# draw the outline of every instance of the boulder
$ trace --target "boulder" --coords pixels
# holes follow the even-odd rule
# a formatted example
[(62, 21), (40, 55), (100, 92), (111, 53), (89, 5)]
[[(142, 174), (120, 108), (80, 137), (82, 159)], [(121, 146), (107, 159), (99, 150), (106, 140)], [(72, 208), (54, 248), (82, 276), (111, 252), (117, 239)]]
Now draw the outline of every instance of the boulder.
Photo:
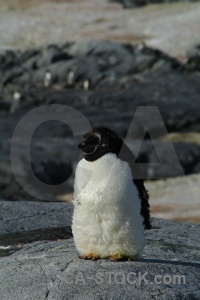
[(15, 92), (19, 92), (23, 95), (24, 91), (36, 86), (40, 86), (47, 87), (56, 84), (63, 85), (66, 87), (72, 87), (90, 89), (99, 85), (103, 79), (116, 80), (119, 84), (120, 77), (143, 72), (154, 67), (164, 69), (167, 65), (169, 69), (184, 68), (176, 59), (172, 58), (156, 49), (150, 48), (144, 45), (134, 46), (108, 41), (79, 41), (60, 45), (52, 45), (42, 49), (28, 50), (24, 52), (16, 51), (4, 52), (0, 58), (0, 84), (2, 81), (2, 91), (6, 99)]
[(163, 180), (150, 181), (146, 181), (145, 184), (150, 196), (150, 202), (151, 214), (153, 217), (160, 218), (168, 219), (186, 222), (190, 222), (200, 224), (200, 207), (199, 203), (200, 193), (200, 174), (196, 174), (194, 175), (182, 176), (174, 178), (170, 178)]
[[(141, 168), (145, 179), (159, 179), (173, 177), (181, 176), (200, 172), (199, 163), (200, 165), (200, 145), (194, 143), (174, 142), (171, 150), (168, 146), (168, 142), (161, 142), (155, 140), (153, 144), (151, 141), (145, 140), (143, 143), (136, 161), (144, 163), (144, 164)], [(153, 165), (149, 167), (144, 165), (146, 163), (159, 163), (159, 165)], [(132, 141), (133, 149), (137, 142), (137, 140)]]
[(187, 64), (188, 65), (190, 69), (198, 71), (200, 71), (200, 46), (199, 44), (194, 46), (188, 50), (187, 55), (188, 59)]
[[(140, 106), (157, 106), (162, 118), (154, 123), (150, 115), (140, 112), (140, 116), (132, 131), (132, 142), (141, 137), (148, 130), (158, 139), (163, 138), (163, 124), (169, 133), (196, 133), (200, 131), (199, 75), (196, 71), (188, 73), (184, 65), (157, 49), (150, 48), (142, 44), (136, 46), (106, 41), (80, 41), (59, 45), (51, 45), (42, 49), (34, 49), (23, 52), (19, 51), (2, 51), (0, 58), (0, 88), (2, 92), (0, 100), (0, 138), (1, 142), (0, 155), (0, 188), (2, 197), (9, 200), (30, 199), (18, 185), (13, 175), (10, 160), (10, 143), (15, 126), (22, 116), (33, 108), (45, 104), (65, 104), (73, 107), (85, 115), (92, 126), (108, 126), (124, 138), (126, 135), (136, 110)], [(67, 189), (72, 193), (73, 177), (75, 166), (81, 156), (76, 146), (80, 137), (74, 138), (68, 127), (60, 122), (50, 121), (41, 125), (36, 132), (37, 139), (31, 144), (31, 151), (32, 167), (36, 176), (45, 183), (55, 185), (64, 181), (71, 175)], [(199, 147), (195, 142), (186, 144), (183, 140), (180, 145), (174, 143), (175, 149), (181, 162), (184, 172), (174, 167), (174, 162), (165, 148), (164, 142), (156, 141), (165, 162), (165, 168), (145, 170), (145, 178), (151, 179), (155, 176), (161, 178), (199, 172)], [(155, 161), (155, 153), (146, 141), (138, 159), (150, 162)], [(26, 163), (22, 156), (21, 165), (25, 170), (26, 181), (31, 184), (29, 170), (26, 170)], [(48, 200), (56, 201), (57, 193), (49, 192)], [(40, 190), (40, 195), (45, 192)], [(23, 144), (23, 138), (19, 147)], [(146, 140), (151, 140), (147, 136)]]
[[(142, 6), (149, 4), (158, 3), (165, 3), (178, 2), (178, 0), (110, 0), (110, 2), (114, 2), (122, 4), (123, 8), (128, 9), (134, 8)], [(191, 1), (195, 1), (197, 0), (193, 0)]]
[(2, 300), (27, 300), (46, 299), (50, 300), (57, 299), (91, 299), (95, 300), (106, 299), (114, 299), (118, 300), (125, 299), (159, 299), (163, 300), (180, 299), (199, 299), (200, 295), (198, 286), (200, 265), (199, 262), (200, 253), (199, 244), (199, 232), (200, 226), (188, 223), (182, 223), (158, 219), (153, 219), (153, 230), (146, 231), (147, 243), (142, 259), (138, 261), (128, 261), (116, 262), (103, 259), (96, 261), (78, 259), (78, 254), (74, 246), (73, 238), (63, 241), (51, 241), (36, 242), (26, 245), (21, 249), (8, 257), (0, 258), (0, 273), (1, 279), (0, 292)]
[(147, 4), (147, 0), (123, 0), (123, 7), (126, 8), (133, 8), (143, 6)]
[(71, 218), (73, 210), (73, 205), (69, 204), (56, 202), (52, 203), (46, 202), (19, 201), (4, 201), (0, 200), (0, 235), (5, 234), (9, 234), (19, 232), (27, 232), (33, 230), (61, 227), (66, 227), (70, 232), (71, 224)]
[(123, 7), (128, 9), (138, 7), (143, 6), (147, 4), (147, 0), (110, 0), (110, 2), (114, 2), (119, 3), (123, 5)]
[(54, 240), (66, 238), (72, 236), (71, 231), (71, 221), (73, 209), (73, 205), (71, 204), (55, 202), (54, 203), (44, 202), (18, 201), (6, 201), (0, 200), (0, 257), (3, 256), (8, 255), (13, 252), (20, 249), (26, 243), (43, 240)]

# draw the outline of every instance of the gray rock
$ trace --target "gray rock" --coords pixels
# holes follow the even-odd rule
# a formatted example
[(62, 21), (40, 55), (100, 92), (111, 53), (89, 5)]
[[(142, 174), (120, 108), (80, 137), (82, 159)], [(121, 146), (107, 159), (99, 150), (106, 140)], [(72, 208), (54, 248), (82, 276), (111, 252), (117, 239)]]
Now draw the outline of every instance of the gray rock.
[[(50, 300), (59, 299), (79, 299), (84, 300), (93, 299), (112, 299), (119, 300), (124, 299), (128, 300), (137, 299), (157, 299), (161, 300), (182, 299), (200, 299), (200, 294), (198, 285), (200, 270), (199, 257), (200, 259), (199, 236), (200, 225), (189, 224), (167, 221), (159, 219), (153, 219), (153, 229), (146, 232), (148, 244), (145, 250), (143, 257), (140, 261), (131, 261), (117, 262), (105, 260), (91, 261), (80, 260), (72, 239), (60, 242), (38, 242), (26, 245), (23, 249), (8, 257), (0, 259), (0, 273), (1, 281), (0, 290), (1, 300), (37, 300), (46, 299)], [(160, 275), (161, 284), (155, 284), (155, 275)], [(96, 278), (98, 271), (101, 278)], [(178, 274), (180, 277), (180, 284), (178, 284)], [(113, 272), (110, 276), (107, 272)], [(135, 274), (129, 275), (131, 272), (135, 272)], [(143, 274), (143, 279), (139, 279)]]
[(69, 231), (71, 227), (71, 219), (73, 208), (72, 204), (51, 202), (52, 203), (46, 202), (18, 201), (0, 201), (0, 236), (3, 234), (11, 234), (9, 233), (28, 231), (40, 229), (62, 227), (66, 227)]
[(134, 8), (146, 5), (149, 2), (146, 0), (110, 0), (110, 2), (114, 2), (122, 4), (124, 8), (131, 9), (129, 8)]
[(68, 238), (72, 236), (71, 229), (71, 219), (73, 208), (72, 204), (62, 203), (56, 203), (21, 201), (14, 202), (10, 201), (0, 201), (0, 257), (9, 255), (23, 247), (23, 245), (32, 242), (46, 240), (55, 240)]
[[(139, 45), (139, 47), (135, 46), (122, 44), (108, 41), (80, 41), (58, 46), (54, 45), (38, 50), (29, 50), (25, 52), (6, 52), (0, 56), (0, 83), (4, 84), (0, 87), (6, 100), (15, 90), (21, 91), (23, 97), (27, 86), (30, 91), (30, 87), (41, 86), (47, 87), (54, 84), (59, 84), (72, 87), (83, 88), (85, 80), (88, 80), (90, 89), (99, 85), (103, 78), (115, 80), (119, 83), (119, 79), (125, 76), (151, 69), (154, 65), (159, 69), (159, 65), (163, 70), (167, 64), (169, 70), (178, 69), (185, 69), (176, 59), (170, 57), (159, 50)], [(140, 6), (142, 0), (137, 0)]]
[(188, 55), (188, 59), (187, 63), (189, 67), (193, 70), (195, 70), (199, 71), (200, 69), (200, 46), (199, 44), (195, 46), (188, 50), (187, 57)]
[(123, 7), (126, 8), (133, 8), (143, 6), (147, 4), (147, 1), (145, 0), (123, 0)]
[[(150, 168), (144, 164), (140, 167), (143, 173), (143, 177), (147, 179), (159, 179), (179, 176), (197, 173), (200, 171), (199, 165), (200, 161), (200, 145), (194, 143), (174, 142), (173, 145), (173, 149), (174, 153), (168, 147), (168, 142), (154, 141), (153, 145), (151, 141), (145, 140), (142, 145), (138, 156), (138, 160), (145, 163), (159, 163), (162, 165), (152, 165)], [(136, 146), (137, 140), (134, 141)], [(177, 157), (173, 154), (175, 153)], [(131, 147), (134, 149), (134, 146)]]
[[(122, 4), (124, 8), (128, 8), (127, 9), (139, 7), (149, 4), (154, 3), (167, 3), (178, 2), (178, 0), (110, 0), (110, 2), (116, 2)], [(197, 0), (191, 0), (192, 2)]]
[(200, 223), (200, 207), (199, 203), (200, 195), (200, 174), (195, 175), (184, 176), (162, 180), (152, 181), (146, 181), (145, 185), (149, 193), (150, 197), (151, 216), (158, 218), (170, 219), (185, 222)]
[[(199, 74), (195, 72), (189, 74), (182, 71), (183, 65), (161, 51), (141, 45), (135, 46), (106, 41), (81, 41), (61, 45), (54, 45), (37, 50), (29, 50), (25, 52), (15, 51), (4, 52), (0, 59), (0, 87), (3, 91), (0, 101), (0, 138), (2, 146), (0, 150), (0, 193), (2, 198), (10, 200), (30, 199), (29, 195), (25, 194), (14, 178), (10, 162), (10, 143), (15, 126), (22, 116), (28, 111), (37, 106), (45, 104), (65, 104), (73, 107), (85, 115), (92, 126), (107, 126), (114, 130), (121, 136), (125, 138), (137, 106), (157, 106), (162, 116), (163, 122), (152, 122), (152, 117), (141, 113), (140, 121), (134, 126), (132, 134), (134, 138), (140, 138), (147, 129), (158, 138), (163, 136), (162, 127), (164, 123), (168, 132), (200, 132)], [(48, 184), (57, 184), (63, 182), (72, 174), (64, 190), (72, 193), (73, 177), (75, 166), (79, 159), (79, 152), (77, 148), (79, 137), (75, 140), (72, 134), (68, 134), (69, 130), (66, 125), (58, 122), (49, 121), (41, 125), (40, 134), (37, 141), (31, 145), (31, 152), (32, 168), (39, 179)], [(177, 151), (185, 173), (189, 174), (199, 172), (199, 146), (194, 144), (186, 145), (182, 143)], [(26, 161), (22, 154), (19, 161), (17, 176), (22, 176), (31, 188), (45, 199), (54, 201), (58, 195), (56, 188), (54, 193), (38, 187), (30, 178), (30, 173), (26, 168)], [(145, 170), (145, 178), (153, 179), (155, 172), (157, 177), (164, 178), (171, 176), (181, 175), (178, 169), (174, 169), (174, 164), (166, 151), (164, 142), (161, 146), (164, 160), (166, 160), (166, 167), (158, 170)], [(147, 157), (148, 161), (153, 163), (154, 157), (153, 152), (147, 147), (141, 157)], [(16, 92), (21, 95), (19, 101), (15, 101)], [(19, 144), (19, 149), (23, 149), (23, 138)], [(62, 56), (63, 52), (68, 57)], [(39, 64), (33, 64), (33, 60)]]

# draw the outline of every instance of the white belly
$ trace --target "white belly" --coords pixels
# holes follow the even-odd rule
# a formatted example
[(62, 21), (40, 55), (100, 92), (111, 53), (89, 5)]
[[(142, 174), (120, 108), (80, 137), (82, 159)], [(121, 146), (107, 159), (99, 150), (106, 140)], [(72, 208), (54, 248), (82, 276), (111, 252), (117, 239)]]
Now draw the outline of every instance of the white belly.
[(73, 217), (72, 228), (75, 244), (78, 250), (81, 255), (91, 253), (99, 255), (101, 258), (119, 254), (133, 258), (139, 257), (146, 243), (144, 233), (143, 218), (140, 213), (141, 207), (141, 202), (138, 196), (137, 190), (133, 182), (130, 168), (128, 164), (118, 159), (115, 154), (107, 154), (93, 162), (89, 162), (82, 158), (76, 169), (74, 190), (74, 213)]

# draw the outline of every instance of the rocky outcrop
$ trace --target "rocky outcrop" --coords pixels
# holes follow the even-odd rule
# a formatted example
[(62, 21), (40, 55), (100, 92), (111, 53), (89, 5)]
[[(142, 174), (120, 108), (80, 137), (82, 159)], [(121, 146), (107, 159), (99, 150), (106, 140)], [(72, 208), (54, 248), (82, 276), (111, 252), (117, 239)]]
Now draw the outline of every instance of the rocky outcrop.
[(119, 3), (123, 5), (123, 8), (129, 9), (132, 8), (140, 7), (145, 5), (150, 1), (146, 0), (110, 0), (110, 2), (114, 2)]
[(200, 71), (200, 46), (199, 44), (195, 46), (188, 50), (187, 57), (188, 55), (188, 64), (192, 70)]
[[(191, 174), (200, 173), (200, 145), (194, 143), (174, 142), (173, 145), (173, 152), (168, 147), (168, 142), (164, 142), (156, 141), (152, 142), (147, 140), (143, 143), (139, 153), (138, 160), (146, 163), (152, 163), (152, 165), (147, 166), (144, 164), (141, 165), (141, 169), (143, 173), (143, 177), (147, 179), (160, 179), (174, 177)], [(133, 143), (136, 145), (137, 141), (136, 139)], [(153, 163), (157, 163), (160, 165), (153, 165)]]
[(49, 228), (54, 228), (65, 227), (69, 232), (71, 229), (71, 219), (73, 208), (72, 204), (60, 203), (57, 202), (53, 203), (44, 202), (18, 201), (4, 201), (0, 200), (0, 235), (5, 234), (35, 230)]
[[(199, 172), (199, 145), (195, 142), (175, 141), (173, 145), (180, 161), (174, 161), (163, 140), (163, 134), (170, 133), (198, 133), (200, 129), (199, 74), (186, 65), (158, 50), (141, 45), (135, 46), (105, 41), (87, 41), (68, 43), (61, 45), (51, 45), (43, 49), (29, 50), (25, 52), (17, 51), (2, 51), (0, 65), (0, 88), (2, 97), (0, 101), (0, 187), (2, 198), (12, 200), (26, 199), (35, 200), (31, 196), (24, 192), (15, 180), (10, 163), (10, 143), (15, 126), (24, 114), (34, 108), (44, 104), (59, 104), (71, 106), (81, 112), (88, 120), (92, 126), (107, 126), (113, 129), (124, 138), (126, 135), (136, 110), (140, 106), (156, 106), (161, 114), (160, 120), (155, 122), (150, 114), (141, 113), (132, 129), (130, 140), (133, 144), (147, 132), (153, 134), (156, 150), (151, 144), (150, 135), (146, 134), (137, 158), (141, 162), (157, 162), (156, 149), (158, 149), (160, 154), (159, 159), (164, 163), (160, 168), (143, 166), (144, 178), (151, 179), (167, 178), (171, 176), (180, 176), (184, 174), (193, 174)], [(68, 184), (64, 191), (50, 192), (46, 198), (44, 191), (38, 190), (39, 195), (44, 194), (43, 199), (54, 201), (58, 195), (66, 192), (73, 193), (73, 182), (75, 166), (81, 157), (77, 147), (80, 137), (74, 137), (69, 127), (64, 123), (57, 121), (48, 121), (41, 125), (35, 130), (31, 144), (31, 155), (32, 167), (35, 174), (42, 182), (51, 185), (61, 184), (69, 177)], [(21, 155), (20, 165), (26, 182), (30, 185), (31, 190), (33, 184), (23, 155)], [(19, 144), (19, 152), (24, 142), (22, 137)], [(22, 171), (20, 169), (16, 176), (22, 176)]]
[(198, 287), (199, 271), (200, 267), (199, 260), (200, 255), (199, 242), (199, 225), (182, 223), (157, 219), (153, 219), (153, 230), (146, 231), (147, 243), (142, 259), (139, 261), (130, 261), (118, 262), (105, 260), (91, 261), (80, 260), (72, 239), (61, 241), (51, 241), (36, 242), (26, 245), (21, 249), (8, 257), (0, 258), (0, 273), (1, 279), (0, 292), (2, 300), (11, 300), (62, 299), (114, 299), (118, 300), (125, 299), (155, 299), (155, 297), (161, 299), (199, 299), (200, 295)]
[[(155, 3), (166, 3), (166, 0), (110, 0), (110, 2), (116, 2), (122, 4), (124, 8), (128, 9), (133, 8), (140, 7), (148, 4)], [(167, 2), (171, 2), (170, 3), (178, 1), (177, 2), (179, 1), (177, 0), (167, 0)], [(195, 2), (197, 0), (191, 0)]]
[[(29, 50), (25, 52), (17, 51), (6, 51), (1, 53), (0, 58), (0, 76), (1, 90), (3, 93), (3, 99), (9, 101), (13, 98), (16, 102), (22, 100), (27, 97), (30, 87), (48, 87), (54, 85), (61, 85), (67, 88), (90, 89), (98, 86), (101, 82), (108, 81), (118, 83), (120, 78), (154, 68), (175, 69), (179, 69), (184, 68), (176, 59), (172, 58), (158, 50), (149, 48), (143, 45), (138, 46), (134, 46), (106, 41), (81, 41), (83, 42), (68, 43), (61, 45), (51, 45), (46, 48), (38, 50)], [(1, 108), (7, 109), (6, 105)]]
[(197, 175), (183, 176), (182, 177), (170, 178), (164, 180), (150, 181), (145, 182), (145, 185), (149, 192), (150, 200), (151, 214), (155, 217), (187, 222), (200, 223), (200, 207), (199, 203), (200, 191), (200, 176), (198, 173)]
[(73, 209), (73, 205), (69, 204), (56, 202), (52, 203), (44, 202), (18, 201), (1, 201), (0, 202), (0, 257), (6, 255), (20, 249), (26, 243), (44, 240), (55, 240), (55, 239), (71, 237), (71, 221)]

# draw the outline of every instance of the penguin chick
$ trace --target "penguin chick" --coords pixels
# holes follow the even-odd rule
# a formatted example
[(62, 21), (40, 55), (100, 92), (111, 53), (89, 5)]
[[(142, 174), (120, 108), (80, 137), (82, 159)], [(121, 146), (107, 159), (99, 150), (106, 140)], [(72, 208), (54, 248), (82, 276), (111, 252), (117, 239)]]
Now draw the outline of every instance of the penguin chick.
[[(84, 158), (88, 161), (94, 161), (107, 153), (114, 153), (122, 160), (127, 162), (131, 168), (133, 181), (137, 188), (139, 197), (141, 201), (141, 215), (143, 216), (145, 229), (151, 229), (150, 215), (149, 196), (147, 191), (144, 185), (144, 180), (142, 179), (142, 175), (138, 163), (135, 163), (135, 158), (132, 152), (129, 148), (115, 132), (107, 128), (103, 127), (96, 127), (90, 132), (83, 136), (81, 143), (77, 147), (82, 150), (84, 154)], [(123, 152), (121, 150), (123, 146)], [(135, 176), (138, 179), (134, 179)]]
[[(148, 200), (148, 194), (143, 185), (143, 181), (136, 185), (132, 176), (132, 169), (126, 159), (130, 159), (130, 150), (126, 145), (124, 153), (124, 158), (118, 157), (123, 142), (111, 129), (100, 127), (94, 129), (83, 137), (81, 143), (77, 146), (84, 152), (84, 158), (78, 163), (75, 174), (74, 193), (74, 211), (72, 223), (72, 230), (76, 247), (80, 254), (80, 258), (90, 259), (107, 258), (118, 260), (126, 258), (134, 260), (140, 258), (146, 243), (144, 232), (145, 223), (150, 226), (149, 217), (146, 211)], [(142, 207), (142, 198), (145, 194), (145, 211)]]

